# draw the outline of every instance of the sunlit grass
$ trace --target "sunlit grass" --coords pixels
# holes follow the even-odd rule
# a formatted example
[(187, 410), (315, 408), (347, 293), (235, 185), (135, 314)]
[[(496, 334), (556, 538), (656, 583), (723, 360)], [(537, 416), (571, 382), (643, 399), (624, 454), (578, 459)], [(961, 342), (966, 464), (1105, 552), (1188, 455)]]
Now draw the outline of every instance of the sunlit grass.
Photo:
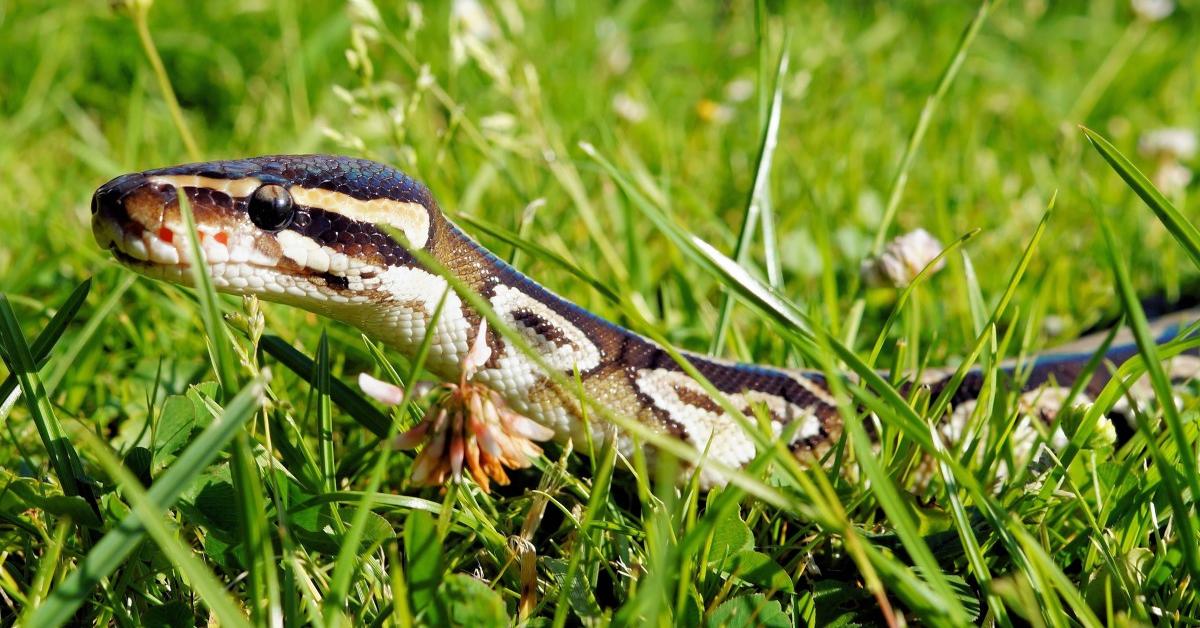
[[(1159, 22), (1134, 21), (1125, 2), (880, 5), (733, 3), (462, 2), (397, 5), (355, 2), (159, 3), (114, 11), (107, 3), (0, 3), (0, 163), (0, 420), (5, 421), (0, 509), (0, 622), (190, 625), (209, 621), (330, 625), (580, 623), (720, 625), (861, 622), (1102, 624), (1185, 620), (1197, 614), (1195, 398), (1187, 386), (1174, 389), (1155, 360), (1197, 347), (1194, 339), (1155, 347), (1137, 307), (1137, 295), (1184, 293), (1200, 259), (1187, 188), (1162, 195), (1138, 171), (1137, 136), (1157, 126), (1198, 127), (1194, 6)], [(470, 483), (438, 491), (408, 484), (412, 457), (382, 444), (422, 415), (412, 402), (386, 413), (351, 386), (363, 370), (401, 384), (422, 377), (423, 357), (387, 353), (353, 330), (295, 310), (137, 279), (91, 242), (87, 198), (109, 176), (169, 163), (279, 152), (347, 153), (386, 161), (428, 182), (446, 212), (499, 255), (582, 306), (676, 347), (765, 363), (858, 375), (835, 386), (848, 431), (820, 469), (798, 463), (748, 416), (738, 416), (763, 447), (727, 488), (703, 493), (678, 462), (699, 455), (584, 398), (587, 412), (659, 447), (659, 456), (623, 459), (597, 441), (556, 448), (489, 495)], [(1059, 414), (1069, 447), (1029, 468), (1011, 469), (1018, 398), (995, 369), (1004, 359), (1032, 354), (1124, 313), (1137, 333), (1138, 353), (1091, 407)], [(873, 368), (981, 367), (985, 380), (962, 443), (945, 443), (935, 424), (950, 398), (903, 390)], [(859, 262), (893, 236), (919, 226), (949, 244), (945, 271), (924, 273), (908, 291), (864, 286)], [(1097, 436), (1102, 414), (1144, 372), (1162, 403), (1139, 407), (1137, 433), (1115, 448)]]

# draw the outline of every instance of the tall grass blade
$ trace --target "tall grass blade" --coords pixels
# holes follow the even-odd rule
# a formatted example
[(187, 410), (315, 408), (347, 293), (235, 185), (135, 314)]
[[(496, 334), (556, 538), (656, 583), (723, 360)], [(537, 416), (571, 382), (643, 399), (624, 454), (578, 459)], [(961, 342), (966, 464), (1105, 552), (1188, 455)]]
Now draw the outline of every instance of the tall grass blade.
[(872, 254), (877, 255), (882, 251), (905, 189), (913, 162), (934, 115), (956, 77), (978, 32), (989, 15), (992, 7), (991, 0), (983, 0), (974, 16), (965, 29), (955, 51), (943, 72), (933, 93), (926, 99), (906, 146), (898, 168), (889, 187), (889, 192), (883, 215), (872, 246)]
[(232, 350), (230, 346), (231, 341), (220, 313), (218, 296), (214, 288), (200, 241), (200, 233), (197, 228), (187, 195), (183, 188), (175, 188), (188, 245), (189, 263), (191, 278), (200, 306), (200, 314), (208, 340), (210, 355), (218, 379), (222, 386), (224, 399), (227, 400), (235, 389), (237, 378), (237, 372)]
[(89, 450), (108, 476), (115, 479), (122, 493), (147, 534), (162, 551), (166, 558), (187, 580), (203, 604), (209, 608), (222, 626), (247, 627), (252, 626), (236, 603), (226, 591), (225, 586), (209, 568), (195, 556), (193, 549), (182, 541), (177, 528), (141, 485), (138, 480), (107, 446), (95, 436), (85, 432), (85, 443)]
[(86, 499), (99, 516), (100, 512), (96, 498), (87, 481), (77, 454), (50, 401), (40, 377), (33, 353), (21, 329), (7, 297), (0, 293), (0, 354), (12, 376), (16, 378), (40, 437), (46, 449), (50, 464), (65, 494), (71, 496), (80, 496)]
[(45, 376), (44, 381), (48, 394), (53, 395), (64, 377), (86, 354), (89, 348), (94, 347), (93, 342), (104, 325), (121, 304), (130, 287), (138, 281), (138, 274), (127, 273), (94, 310), (78, 332), (71, 337), (61, 350), (61, 354), (54, 360), (53, 366)]
[[(1028, 531), (1018, 528), (1019, 540), (1033, 563), (1033, 568), (1039, 573), (1039, 579), (1055, 588), (1070, 607), (1074, 617), (1079, 624), (1087, 628), (1099, 628), (1104, 625), (1096, 616), (1079, 591), (1069, 580), (1039, 542)], [(1045, 617), (1054, 623), (1062, 622), (1063, 614), (1046, 612), (1050, 609), (1039, 609)], [(1057, 600), (1053, 605), (1058, 606)]]
[[(753, 184), (748, 195), (743, 221), (733, 256), (741, 265), (746, 263), (757, 224), (762, 223), (764, 248), (767, 258), (768, 284), (777, 289), (781, 280), (774, 230), (774, 222), (769, 193), (769, 185), (781, 117), (784, 82), (788, 67), (790, 38), (785, 38), (775, 70), (773, 94), (760, 140)], [(719, 354), (723, 345), (733, 308), (733, 294), (726, 294), (723, 298), (716, 327), (710, 347), (710, 353)]]
[(331, 379), (329, 357), (329, 346), (327, 333), (323, 331), (319, 341), (317, 355), (312, 376), (315, 382), (316, 421), (319, 463), (325, 492), (333, 492), (337, 487), (336, 466), (333, 447), (333, 422), (330, 398)]
[[(58, 309), (47, 325), (29, 346), (33, 364), (41, 364), (48, 356), (70, 324), (74, 320), (90, 291), (92, 280), (88, 278), (76, 287)], [(10, 368), (10, 374), (0, 384), (0, 421), (7, 416), (7, 409), (16, 401), (15, 397), (11, 398), (18, 388), (18, 381)]]
[[(192, 482), (211, 463), (260, 406), (263, 392), (263, 382), (255, 379), (234, 397), (221, 413), (181, 454), (176, 460), (153, 484), (146, 493), (151, 503), (158, 511), (169, 509)], [(80, 562), (78, 567), (56, 588), (47, 601), (29, 616), (29, 625), (58, 627), (69, 621), (75, 611), (99, 582), (113, 573), (139, 545), (145, 531), (138, 514), (130, 514), (104, 536)]]
[[(354, 389), (337, 379), (331, 379), (329, 390), (331, 400), (348, 414), (353, 419), (379, 437), (386, 437), (392, 421), (370, 403)], [(316, 382), (312, 375), (316, 372), (314, 361), (277, 336), (265, 335), (260, 342), (260, 346), (286, 368), (315, 387)]]
[[(1145, 366), (1171, 438), (1174, 442), (1178, 452), (1174, 460), (1156, 455), (1157, 447), (1152, 447), (1151, 451), (1164, 483), (1164, 489), (1173, 508), (1182, 551), (1189, 569), (1195, 578), (1200, 578), (1200, 551), (1194, 541), (1196, 537), (1196, 525), (1191, 504), (1200, 494), (1200, 474), (1197, 469), (1196, 448), (1186, 432), (1177, 407), (1171, 382), (1161, 363), (1157, 346), (1126, 269), (1120, 258), (1115, 239), (1107, 220), (1101, 216), (1100, 222), (1107, 246), (1108, 257), (1123, 308)], [(1155, 433), (1145, 433), (1146, 439), (1155, 441)], [(1176, 477), (1182, 480), (1182, 487), (1177, 482)], [(1190, 499), (1184, 496), (1190, 491)]]
[[(873, 448), (873, 444), (863, 425), (859, 412), (846, 394), (835, 365), (831, 360), (821, 365), (827, 374), (831, 390), (838, 401), (839, 409), (859, 466), (870, 482), (871, 489), (915, 565), (944, 606), (945, 619), (956, 624), (966, 622), (968, 615), (955, 594), (927, 543), (918, 531), (917, 526), (893, 479), (882, 466)], [(823, 352), (829, 356), (833, 352)]]
[(601, 461), (591, 484), (591, 491), (588, 497), (587, 508), (580, 521), (577, 533), (579, 542), (569, 561), (559, 589), (559, 593), (552, 624), (555, 628), (562, 628), (567, 621), (571, 593), (581, 562), (592, 553), (594, 541), (591, 537), (591, 529), (594, 523), (600, 516), (601, 511), (607, 507), (613, 472), (615, 467), (616, 457), (615, 439), (608, 439), (600, 453)]
[(190, 158), (199, 162), (201, 154), (196, 141), (188, 126), (165, 67), (149, 29), (149, 12), (154, 2), (134, 2), (128, 4), (132, 11), (132, 15), (136, 30), (144, 52), (150, 65), (177, 131)]
[[(376, 500), (378, 489), (383, 480), (394, 448), (385, 445), (371, 472), (366, 488), (362, 491), (349, 527), (342, 541), (328, 593), (323, 603), (326, 621), (331, 623), (342, 610), (352, 585), (352, 577), (357, 571), (360, 564), (359, 547), (366, 533), (368, 517)], [(415, 382), (424, 366), (434, 339), (434, 334), (426, 334), (414, 357), (406, 382)], [(446, 291), (442, 296), (427, 325), (427, 329), (435, 329), (444, 309), (450, 291)], [(404, 416), (413, 399), (414, 386), (405, 387), (404, 397), (396, 407), (396, 415)], [(392, 422), (386, 441), (391, 442), (398, 432), (399, 424)], [(407, 612), (401, 612), (401, 620), (407, 616)], [(327, 494), (335, 493), (331, 489)]]
[(1100, 134), (1086, 127), (1079, 127), (1090, 143), (1105, 160), (1154, 213), (1180, 245), (1185, 249), (1193, 263), (1200, 267), (1200, 231), (1151, 183), (1149, 179)]
[(250, 443), (250, 438), (244, 430), (234, 436), (230, 466), (233, 489), (236, 500), (235, 506), (239, 514), (239, 531), (247, 562), (247, 598), (255, 624), (262, 626), (283, 626), (281, 594), (272, 538), (273, 527), (268, 520), (264, 504), (269, 503), (265, 497), (259, 472)]
[(458, 218), (478, 231), (486, 234), (542, 260), (551, 262), (567, 271), (577, 278), (583, 281), (613, 303), (621, 302), (621, 298), (611, 287), (547, 247), (523, 237), (519, 234), (472, 216), (462, 216)]

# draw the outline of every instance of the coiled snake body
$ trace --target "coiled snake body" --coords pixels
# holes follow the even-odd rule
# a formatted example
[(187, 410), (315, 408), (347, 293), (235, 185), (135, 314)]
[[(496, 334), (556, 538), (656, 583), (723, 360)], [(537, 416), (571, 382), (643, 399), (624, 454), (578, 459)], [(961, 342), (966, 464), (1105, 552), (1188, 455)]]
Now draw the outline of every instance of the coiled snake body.
[[(756, 456), (755, 441), (659, 345), (603, 319), (545, 289), (473, 241), (445, 217), (426, 188), (392, 167), (361, 159), (312, 155), (264, 157), (183, 165), (121, 176), (98, 188), (91, 203), (95, 239), (124, 264), (147, 276), (179, 283), (189, 283), (188, 255), (177, 195), (186, 193), (194, 214), (204, 254), (216, 289), (290, 304), (347, 323), (401, 351), (412, 354), (428, 333), (434, 334), (427, 366), (441, 377), (454, 378), (479, 329), (480, 315), (450, 291), (442, 314), (430, 330), (431, 315), (447, 290), (447, 281), (415, 261), (407, 246), (421, 248), (483, 297), (510, 328), (520, 333), (547, 366), (573, 378), (578, 371), (584, 393), (614, 411), (687, 443), (728, 466), (739, 468)], [(768, 411), (775, 434), (790, 434), (789, 449), (808, 460), (822, 456), (842, 435), (841, 419), (822, 374), (726, 362), (686, 353), (686, 359), (734, 404), (748, 410), (757, 403)], [(564, 391), (532, 360), (494, 330), (487, 331), (491, 355), (473, 379), (496, 390), (514, 408), (577, 443), (615, 433), (622, 453), (632, 453), (633, 440), (580, 410), (577, 390)], [(1068, 386), (1080, 373), (1082, 359), (1046, 359), (1035, 365), (1024, 385), (1031, 392), (1050, 382)], [(981, 382), (970, 376), (953, 398), (960, 424)], [(701, 484), (712, 487), (725, 481), (721, 473), (701, 468)], [(1107, 376), (1103, 368), (1084, 391), (1093, 394)], [(946, 382), (944, 374), (926, 380), (935, 395)], [(397, 242), (380, 224), (404, 233), (408, 243)], [(953, 416), (944, 430), (955, 431)]]

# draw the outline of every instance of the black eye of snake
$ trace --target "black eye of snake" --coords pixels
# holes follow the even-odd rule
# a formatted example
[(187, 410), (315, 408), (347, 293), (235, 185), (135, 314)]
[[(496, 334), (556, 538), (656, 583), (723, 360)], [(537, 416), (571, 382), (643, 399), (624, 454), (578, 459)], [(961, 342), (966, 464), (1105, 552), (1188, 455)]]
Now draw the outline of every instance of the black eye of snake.
[(292, 198), (287, 189), (279, 185), (269, 184), (258, 187), (249, 199), (247, 208), (251, 221), (260, 228), (267, 231), (278, 231), (290, 224), (295, 213)]

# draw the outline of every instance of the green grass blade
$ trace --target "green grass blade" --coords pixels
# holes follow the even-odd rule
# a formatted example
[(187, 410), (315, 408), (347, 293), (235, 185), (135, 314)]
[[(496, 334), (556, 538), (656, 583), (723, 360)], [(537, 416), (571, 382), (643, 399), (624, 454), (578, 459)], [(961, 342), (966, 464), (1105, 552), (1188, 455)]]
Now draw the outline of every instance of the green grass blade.
[(934, 92), (926, 99), (906, 146), (898, 168), (889, 187), (888, 199), (871, 249), (873, 254), (877, 255), (883, 250), (891, 224), (894, 220), (908, 180), (909, 172), (934, 115), (956, 77), (976, 36), (989, 15), (992, 7), (991, 0), (984, 0), (980, 5), (975, 15), (964, 30), (957, 47), (949, 62), (943, 71)]
[(128, 291), (138, 280), (139, 276), (133, 273), (127, 273), (98, 306), (92, 311), (90, 316), (79, 331), (62, 347), (62, 352), (54, 361), (54, 365), (44, 379), (48, 393), (53, 394), (72, 367), (87, 355), (88, 349), (93, 350), (100, 343), (95, 343), (98, 333), (122, 303)]
[[(365, 534), (369, 514), (377, 496), (378, 489), (383, 480), (393, 449), (390, 445), (385, 445), (370, 474), (367, 486), (360, 494), (351, 523), (342, 541), (328, 593), (323, 603), (325, 619), (329, 623), (333, 622), (348, 597), (352, 584), (351, 576), (358, 571), (360, 543)], [(435, 336), (426, 333), (413, 360), (406, 382), (415, 382), (425, 364)], [(435, 329), (444, 309), (449, 293), (448, 289), (442, 296), (430, 319), (426, 329)], [(400, 404), (396, 405), (396, 415), (403, 417), (412, 401), (414, 386), (407, 386)], [(386, 441), (390, 443), (398, 432), (399, 424), (392, 421)], [(335, 487), (326, 494), (334, 494)], [(404, 618), (408, 613), (401, 613)]]
[(591, 530), (594, 523), (600, 516), (601, 511), (606, 508), (616, 459), (615, 439), (608, 439), (600, 453), (601, 461), (591, 484), (591, 491), (588, 497), (587, 507), (580, 521), (577, 533), (579, 544), (571, 556), (560, 588), (552, 625), (556, 628), (562, 628), (566, 622), (570, 605), (571, 590), (582, 560), (591, 555), (594, 540), (590, 538)]
[(99, 515), (99, 509), (94, 495), (87, 483), (78, 456), (49, 399), (40, 377), (33, 353), (20, 327), (7, 297), (0, 293), (0, 352), (9, 370), (17, 380), (34, 423), (46, 449), (49, 460), (65, 495), (84, 497)]
[(283, 623), (281, 594), (272, 537), (273, 527), (268, 520), (264, 504), (268, 503), (265, 497), (259, 470), (249, 443), (250, 438), (244, 430), (235, 435), (230, 466), (242, 544), (247, 560), (247, 598), (251, 611), (251, 616), (257, 625), (278, 626)]
[(191, 159), (198, 162), (201, 154), (196, 141), (188, 126), (165, 67), (149, 29), (149, 12), (153, 2), (137, 2), (128, 4), (135, 27), (144, 52), (155, 76), (161, 93), (181, 140)]
[[(1156, 455), (1155, 463), (1165, 483), (1165, 490), (1175, 512), (1174, 520), (1178, 528), (1185, 560), (1194, 577), (1200, 578), (1200, 552), (1192, 541), (1196, 538), (1196, 524), (1190, 504), (1200, 493), (1200, 474), (1197, 469), (1196, 448), (1186, 432), (1174, 399), (1174, 392), (1169, 379), (1161, 363), (1157, 346), (1126, 269), (1120, 258), (1114, 237), (1106, 219), (1102, 217), (1100, 222), (1107, 245), (1108, 256), (1121, 301), (1161, 409), (1171, 438), (1174, 442), (1178, 453), (1174, 461)], [(1184, 486), (1177, 485), (1175, 479), (1178, 473)], [(1148, 440), (1155, 439), (1154, 433), (1146, 433)], [(1185, 498), (1185, 489), (1190, 491), (1191, 499)]]
[[(755, 227), (761, 223), (763, 228), (764, 249), (767, 256), (768, 284), (775, 288), (779, 287), (780, 280), (773, 221), (769, 192), (770, 177), (776, 149), (781, 116), (784, 84), (789, 62), (788, 48), (791, 38), (785, 38), (775, 70), (773, 94), (760, 140), (753, 183), (747, 198), (742, 225), (733, 256), (740, 264), (745, 264), (753, 241)], [(710, 353), (719, 354), (724, 343), (733, 307), (733, 295), (727, 293), (723, 298), (710, 347)]]
[[(392, 421), (376, 408), (354, 389), (337, 379), (331, 379), (329, 391), (331, 400), (348, 414), (353, 419), (379, 437), (386, 437)], [(261, 339), (260, 346), (269, 354), (291, 371), (312, 385), (316, 385), (313, 375), (315, 371), (315, 362), (277, 336), (267, 335)]]
[[(372, 507), (399, 512), (408, 512), (416, 510), (426, 511), (434, 515), (441, 515), (443, 508), (442, 504), (417, 497), (381, 492), (369, 496)], [(341, 491), (334, 493), (314, 496), (292, 506), (290, 514), (324, 504), (336, 503), (353, 504), (363, 503), (366, 493), (362, 491)], [(453, 513), (454, 521), (464, 529), (480, 536), (486, 540), (488, 544), (499, 547), (505, 544), (504, 536), (498, 536), (484, 524), (482, 520), (467, 510), (457, 510)]]
[[(91, 277), (78, 285), (64, 301), (47, 325), (29, 346), (33, 362), (38, 365), (47, 358), (77, 314), (89, 294), (92, 282)], [(10, 401), (10, 397), (18, 388), (17, 378), (11, 373), (0, 385), (0, 421), (8, 414), (3, 410), (16, 400)]]
[[(1095, 615), (1079, 591), (1070, 581), (1047, 553), (1038, 540), (1022, 528), (1016, 528), (1020, 542), (1033, 563), (1033, 567), (1039, 574), (1039, 579), (1054, 587), (1068, 604), (1079, 624), (1088, 628), (1099, 628), (1104, 625)], [(1059, 617), (1051, 616), (1051, 620), (1062, 621), (1062, 625), (1069, 625)]]
[[(29, 616), (29, 625), (46, 626), (61, 626), (68, 621), (98, 583), (113, 573), (139, 545), (145, 532), (139, 516), (130, 514), (105, 535), (80, 562), (78, 567), (58, 586), (47, 600)], [(228, 405), (224, 410), (183, 452), (176, 460), (152, 485), (147, 492), (151, 505), (160, 510), (170, 507), (193, 481), (216, 457), (261, 405), (264, 382), (257, 380), (247, 385)]]
[(899, 489), (880, 463), (870, 437), (864, 427), (858, 411), (849, 397), (833, 362), (829, 361), (821, 365), (826, 373), (830, 388), (838, 402), (840, 412), (859, 466), (870, 482), (872, 491), (914, 563), (942, 603), (946, 617), (940, 619), (960, 624), (966, 621), (968, 616), (951, 587), (929, 546), (919, 532), (910, 512), (908, 504), (901, 498)]
[(1180, 245), (1185, 249), (1193, 263), (1200, 267), (1200, 231), (1151, 183), (1149, 179), (1100, 134), (1086, 127), (1079, 127), (1096, 150), (1138, 196), (1145, 202)]
[(958, 367), (947, 384), (932, 405), (931, 415), (940, 417), (948, 410), (954, 393), (959, 387), (971, 368), (984, 352), (988, 340), (994, 342), (994, 330), (1016, 293), (1017, 288), (1031, 261), (1049, 222), (1057, 198), (1055, 194), (1048, 203), (1046, 211), (1028, 242), (1009, 279), (1006, 288), (983, 327), (985, 331), (976, 338), (975, 344), (968, 356)]
[(320, 338), (312, 377), (316, 383), (314, 387), (316, 398), (316, 421), (319, 463), (325, 492), (332, 492), (337, 489), (336, 464), (333, 443), (333, 421), (330, 397), (331, 380), (328, 335), (323, 331)]
[(227, 399), (235, 388), (237, 380), (237, 372), (232, 350), (230, 346), (231, 341), (220, 313), (218, 297), (212, 282), (200, 243), (200, 235), (185, 190), (181, 188), (176, 188), (176, 193), (188, 243), (190, 275), (200, 306), (200, 314), (209, 344), (210, 355), (217, 377), (223, 388), (223, 396)]
[(110, 449), (108, 445), (86, 431), (85, 445), (109, 477), (113, 478), (130, 504), (133, 513), (141, 523), (146, 533), (162, 551), (171, 564), (185, 577), (198, 596), (201, 602), (212, 611), (215, 618), (224, 626), (252, 626), (216, 576), (180, 538), (179, 531), (161, 506), (155, 502), (129, 470)]
[(943, 249), (937, 256), (924, 266), (921, 270), (903, 290), (878, 334), (877, 340), (867, 361), (870, 365), (874, 366), (893, 325), (900, 315), (912, 294), (934, 271), (942, 260), (978, 234), (979, 230), (975, 229), (959, 238)]
[(706, 242), (685, 232), (682, 228), (674, 224), (664, 212), (638, 191), (628, 178), (590, 144), (583, 143), (579, 146), (606, 171), (661, 233), (665, 235), (692, 261), (697, 263), (711, 274), (722, 280), (723, 285), (736, 285), (739, 289), (739, 296), (768, 310), (779, 314), (784, 317), (786, 323), (799, 333), (808, 334), (809, 323), (804, 315), (784, 298), (752, 277), (745, 269), (730, 258), (726, 257)]

